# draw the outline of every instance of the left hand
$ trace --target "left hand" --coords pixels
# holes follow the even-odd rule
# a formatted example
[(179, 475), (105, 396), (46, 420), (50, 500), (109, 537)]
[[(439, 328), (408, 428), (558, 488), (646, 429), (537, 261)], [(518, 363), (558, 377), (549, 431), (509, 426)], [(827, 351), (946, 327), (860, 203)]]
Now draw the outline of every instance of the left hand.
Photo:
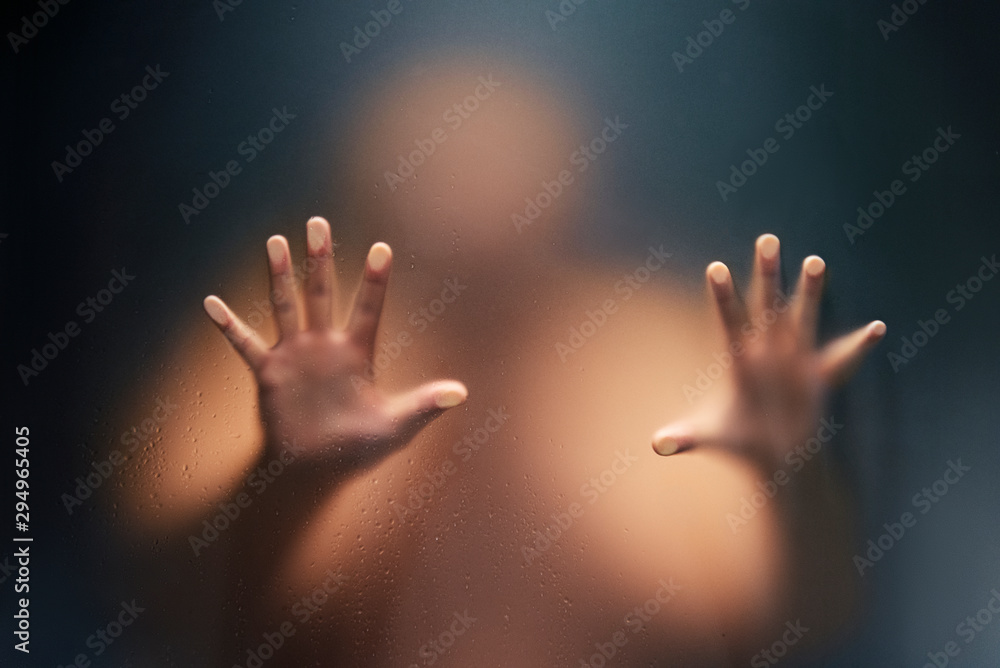
[(868, 351), (885, 336), (886, 324), (877, 320), (817, 349), (815, 341), (819, 303), (826, 265), (817, 255), (804, 259), (796, 292), (789, 301), (779, 293), (779, 239), (768, 233), (757, 238), (752, 283), (746, 303), (736, 292), (730, 272), (724, 263), (714, 262), (707, 267), (706, 278), (721, 318), (732, 362), (717, 391), (706, 398), (697, 412), (659, 429), (653, 437), (653, 448), (659, 455), (667, 455), (701, 446), (721, 447), (770, 468), (782, 461), (786, 453), (815, 435), (829, 389), (848, 380)]

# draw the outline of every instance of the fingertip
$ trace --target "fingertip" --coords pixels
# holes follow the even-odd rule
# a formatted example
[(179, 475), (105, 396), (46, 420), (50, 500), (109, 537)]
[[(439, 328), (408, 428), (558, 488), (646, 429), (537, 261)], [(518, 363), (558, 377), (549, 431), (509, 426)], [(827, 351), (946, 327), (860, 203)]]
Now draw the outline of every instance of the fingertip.
[(818, 278), (825, 270), (825, 261), (817, 255), (812, 255), (803, 260), (803, 267), (807, 275), (813, 278)]
[(657, 454), (661, 456), (669, 456), (677, 453), (680, 448), (677, 440), (671, 437), (665, 437), (658, 440), (654, 439), (652, 446), (654, 451)]
[(714, 261), (707, 266), (706, 274), (710, 281), (716, 285), (725, 285), (729, 279), (730, 273), (728, 267), (723, 263), (719, 261)]
[(878, 340), (884, 337), (887, 331), (887, 326), (882, 320), (874, 320), (868, 327), (869, 335), (874, 339)]
[(327, 220), (318, 216), (313, 216), (307, 222), (307, 245), (310, 252), (317, 255), (327, 249), (327, 240), (331, 238), (330, 226)]
[(267, 241), (266, 246), (268, 255), (272, 265), (275, 269), (279, 271), (283, 269), (283, 263), (286, 257), (288, 245), (286, 239), (280, 235), (273, 235)]
[(656, 454), (663, 456), (669, 456), (678, 452), (681, 448), (682, 443), (674, 427), (669, 426), (661, 429), (653, 435), (652, 444), (653, 449)]
[(226, 326), (229, 322), (229, 318), (226, 306), (218, 296), (210, 295), (203, 300), (203, 305), (204, 309), (211, 319), (217, 324), (221, 326)]
[(756, 246), (761, 257), (767, 260), (772, 260), (776, 258), (780, 249), (780, 241), (776, 235), (769, 233), (765, 233), (756, 239)]
[(449, 383), (445, 386), (439, 389), (434, 398), (435, 404), (438, 408), (445, 409), (452, 408), (462, 404), (467, 400), (468, 392), (464, 385), (456, 382), (457, 383)]
[(391, 248), (385, 242), (377, 242), (370, 249), (367, 260), (368, 265), (374, 272), (381, 272), (387, 267), (391, 260), (392, 256)]

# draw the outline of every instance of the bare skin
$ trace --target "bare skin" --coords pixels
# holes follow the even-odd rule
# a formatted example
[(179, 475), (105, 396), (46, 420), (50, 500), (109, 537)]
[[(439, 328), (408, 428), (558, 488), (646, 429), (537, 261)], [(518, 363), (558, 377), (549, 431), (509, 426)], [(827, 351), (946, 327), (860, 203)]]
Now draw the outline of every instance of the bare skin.
[[(584, 665), (597, 652), (614, 650), (619, 665), (722, 665), (745, 662), (798, 618), (811, 630), (797, 646), (818, 642), (842, 621), (853, 602), (846, 497), (822, 465), (802, 467), (749, 525), (733, 532), (724, 519), (818, 430), (828, 390), (845, 379), (886, 330), (878, 320), (819, 349), (814, 330), (825, 265), (815, 256), (806, 259), (791, 301), (777, 301), (778, 239), (768, 234), (757, 240), (753, 280), (746, 304), (737, 296), (727, 267), (714, 262), (705, 273), (725, 334), (723, 349), (738, 350), (730, 367), (693, 412), (676, 388), (692, 381), (694, 369), (720, 348), (700, 334), (700, 316), (684, 296), (654, 287), (636, 295), (604, 330), (565, 362), (552, 354), (552, 342), (565, 337), (565, 319), (596, 302), (607, 282), (553, 263), (539, 275), (504, 287), (533, 291), (533, 305), (511, 305), (470, 291), (448, 316), (450, 324), (492, 303), (495, 321), (511, 323), (505, 331), (481, 331), (473, 342), (461, 324), (429, 331), (407, 348), (407, 357), (373, 384), (352, 384), (371, 360), (392, 258), (384, 243), (371, 248), (355, 305), (344, 329), (332, 326), (335, 303), (329, 224), (317, 217), (308, 222), (309, 253), (321, 264), (307, 279), (300, 297), (289, 277), (289, 244), (279, 236), (267, 242), (280, 341), (271, 349), (215, 296), (205, 299), (206, 310), (251, 368), (258, 382), (265, 443), (257, 464), (266, 465), (294, 443), (295, 458), (283, 476), (235, 526), (233, 643), (223, 665), (246, 665), (249, 652), (282, 628), (289, 630), (267, 666), (522, 665)], [(423, 381), (422, 360), (434, 360), (466, 381)], [(498, 415), (510, 415), (475, 451), (462, 442)], [(428, 479), (441, 481), (416, 508), (406, 505), (409, 493)], [(510, 331), (543, 343), (506, 355)], [(495, 346), (497, 362), (484, 365), (481, 346)], [(653, 432), (653, 452), (674, 457), (663, 461), (640, 447)], [(470, 397), (455, 415), (430, 423)], [(387, 392), (386, 384), (416, 389)], [(671, 326), (694, 318), (694, 328)], [(389, 314), (393, 333), (402, 320)]]

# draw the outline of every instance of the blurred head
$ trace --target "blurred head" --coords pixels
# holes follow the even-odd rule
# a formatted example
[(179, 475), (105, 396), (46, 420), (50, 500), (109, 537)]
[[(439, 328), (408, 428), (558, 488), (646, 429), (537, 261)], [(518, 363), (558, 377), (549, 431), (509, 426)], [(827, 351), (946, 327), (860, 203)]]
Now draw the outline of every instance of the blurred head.
[(411, 69), (382, 80), (359, 105), (356, 125), (349, 134), (353, 146), (344, 154), (343, 177), (349, 187), (348, 195), (363, 223), (399, 250), (428, 262), (471, 262), (481, 267), (518, 255), (531, 254), (552, 244), (572, 216), (580, 198), (581, 186), (557, 182), (562, 169), (577, 174), (569, 160), (579, 136), (574, 116), (527, 74), (508, 67), (439, 63)]

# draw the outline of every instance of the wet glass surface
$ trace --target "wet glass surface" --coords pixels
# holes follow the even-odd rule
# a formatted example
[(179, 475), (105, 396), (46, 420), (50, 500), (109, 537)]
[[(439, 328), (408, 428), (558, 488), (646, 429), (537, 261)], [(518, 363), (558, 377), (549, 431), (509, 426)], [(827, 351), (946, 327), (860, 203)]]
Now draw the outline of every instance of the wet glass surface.
[(8, 217), (0, 236), (11, 405), (9, 479), (12, 538), (0, 551), (8, 633), (7, 666), (474, 666), (991, 665), (997, 660), (996, 422), (995, 187), (997, 171), (995, 8), (923, 3), (772, 6), (750, 0), (710, 3), (513, 2), (236, 3), (223, 0), (159, 5), (26, 3), (9, 11)]

